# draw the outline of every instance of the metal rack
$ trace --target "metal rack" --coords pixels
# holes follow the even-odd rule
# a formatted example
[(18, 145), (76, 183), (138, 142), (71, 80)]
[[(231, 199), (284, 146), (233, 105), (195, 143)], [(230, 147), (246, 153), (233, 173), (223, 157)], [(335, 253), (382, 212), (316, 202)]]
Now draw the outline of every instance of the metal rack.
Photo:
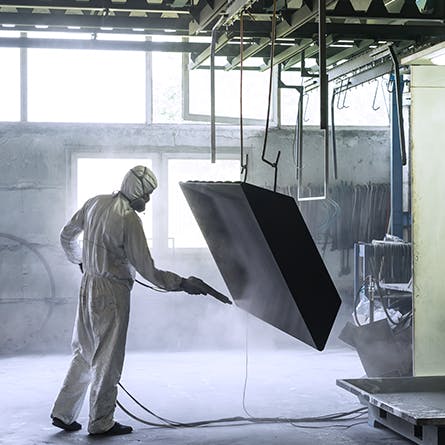
[(372, 277), (373, 282), (377, 282), (383, 297), (387, 303), (391, 300), (398, 299), (412, 300), (411, 256), (411, 243), (387, 241), (374, 241), (371, 243), (363, 243), (361, 242), (354, 244), (354, 308), (358, 303), (358, 296), (363, 286), (366, 295), (369, 301), (369, 319), (370, 323), (374, 322), (374, 314), (376, 298), (378, 297), (377, 290), (371, 282), (367, 285), (367, 278)]

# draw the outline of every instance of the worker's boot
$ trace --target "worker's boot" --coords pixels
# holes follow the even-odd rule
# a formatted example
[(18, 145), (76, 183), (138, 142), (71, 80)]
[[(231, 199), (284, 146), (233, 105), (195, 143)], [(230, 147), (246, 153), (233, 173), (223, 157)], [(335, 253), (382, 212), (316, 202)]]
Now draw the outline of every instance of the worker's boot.
[(133, 430), (131, 426), (121, 425), (120, 423), (116, 422), (115, 422), (112, 428), (104, 432), (100, 433), (90, 433), (90, 435), (99, 436), (107, 436), (122, 435), (131, 433)]
[(69, 424), (68, 424), (64, 422), (58, 418), (54, 417), (52, 417), (52, 424), (57, 427), (69, 432), (81, 430), (81, 424), (75, 421)]

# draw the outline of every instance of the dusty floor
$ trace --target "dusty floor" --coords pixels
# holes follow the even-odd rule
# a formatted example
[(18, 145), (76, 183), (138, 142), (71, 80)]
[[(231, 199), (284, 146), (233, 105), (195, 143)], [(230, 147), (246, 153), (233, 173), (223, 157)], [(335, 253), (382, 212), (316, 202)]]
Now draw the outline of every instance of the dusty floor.
[[(145, 443), (174, 445), (179, 444), (202, 445), (272, 444), (283, 445), (352, 445), (356, 444), (377, 445), (399, 445), (412, 443), (389, 430), (370, 428), (366, 422), (366, 416), (351, 421), (309, 424), (320, 428), (303, 428), (285, 424), (275, 424), (176, 429), (150, 427), (137, 422), (117, 408), (116, 419), (135, 428), (131, 435), (102, 439), (89, 437), (86, 432), (88, 411), (86, 402), (79, 419), (84, 427), (80, 432), (64, 433), (50, 424), (49, 413), (69, 362), (69, 356), (47, 356), (19, 356), (0, 359), (0, 389), (2, 408), (0, 439), (1, 445), (119, 443), (140, 444)], [(245, 352), (241, 351), (187, 352), (160, 353), (156, 352), (131, 352), (127, 354), (122, 383), (143, 403), (159, 415), (181, 422), (246, 415), (242, 408), (245, 373)], [(293, 350), (250, 350), (248, 357), (248, 377), (245, 400), (245, 406), (250, 414), (260, 417), (291, 417), (316, 416), (361, 408), (358, 400), (351, 394), (336, 386), (336, 379), (362, 377), (364, 372), (355, 352), (348, 349), (331, 349), (322, 353), (303, 347)], [(155, 421), (120, 391), (119, 400), (139, 417), (151, 421)]]

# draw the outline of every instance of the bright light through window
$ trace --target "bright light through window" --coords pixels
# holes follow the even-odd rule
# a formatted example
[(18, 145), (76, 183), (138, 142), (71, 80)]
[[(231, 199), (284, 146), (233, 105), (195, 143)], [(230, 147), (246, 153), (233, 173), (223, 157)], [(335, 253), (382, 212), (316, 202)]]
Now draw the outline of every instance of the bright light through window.
[[(340, 126), (389, 126), (389, 110), (390, 96), (386, 88), (387, 81), (384, 77), (379, 79), (356, 87), (343, 94), (337, 95), (334, 104), (334, 112), (335, 124)], [(296, 126), (299, 93), (294, 89), (282, 89), (280, 90), (281, 98), (281, 124)], [(320, 102), (319, 89), (315, 89), (304, 96), (304, 125), (319, 125), (320, 117)], [(281, 80), (287, 85), (301, 85), (301, 79), (299, 73), (285, 71), (281, 73)], [(330, 112), (332, 90), (341, 84), (330, 83), (329, 110)]]
[[(264, 72), (248, 71), (243, 72), (243, 117), (252, 119), (265, 120), (267, 112), (269, 81), (270, 72), (268, 70)], [(216, 115), (223, 117), (238, 118), (240, 111), (239, 95), (240, 87), (240, 75), (239, 71), (231, 71), (227, 72), (219, 70), (215, 72), (215, 101)], [(210, 115), (210, 70), (192, 70), (189, 74), (189, 99), (190, 97), (189, 113), (201, 115)]]
[(182, 122), (182, 54), (176, 53), (170, 53), (152, 52), (152, 63), (153, 71), (152, 75), (153, 89), (153, 122), (160, 123)]
[[(137, 165), (143, 165), (152, 168), (152, 162), (150, 159), (110, 158), (78, 158), (77, 163), (77, 208), (81, 207), (85, 201), (94, 196), (101, 194), (110, 194), (120, 189), (122, 179), (129, 170)], [(152, 245), (152, 206), (150, 200), (144, 213), (139, 214), (142, 220), (146, 237), (150, 248)]]
[(2, 68), (0, 71), (0, 121), (20, 121), (20, 50), (15, 48), (0, 48), (0, 58), (2, 62)]
[(171, 159), (168, 163), (168, 225), (169, 247), (180, 248), (202, 248), (207, 246), (205, 241), (183, 194), (178, 183), (190, 180), (217, 181), (239, 181), (240, 177), (240, 164), (238, 160), (220, 160), (212, 164), (209, 160), (199, 159)]
[(141, 52), (39, 49), (28, 49), (28, 116), (30, 121), (39, 122), (145, 123), (145, 53)]

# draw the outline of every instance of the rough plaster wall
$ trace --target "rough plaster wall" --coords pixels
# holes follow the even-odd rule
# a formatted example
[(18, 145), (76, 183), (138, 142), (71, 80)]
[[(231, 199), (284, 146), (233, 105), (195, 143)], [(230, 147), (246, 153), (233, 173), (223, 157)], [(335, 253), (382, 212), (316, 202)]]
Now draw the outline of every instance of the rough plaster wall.
[[(139, 154), (149, 151), (190, 152), (209, 150), (209, 126), (189, 125), (126, 126), (23, 124), (0, 124), (0, 201), (2, 205), (0, 216), (0, 232), (24, 239), (25, 243), (4, 237), (0, 238), (0, 345), (0, 353), (68, 351), (75, 313), (80, 274), (76, 267), (67, 262), (59, 245), (59, 231), (72, 211), (69, 192), (69, 162), (72, 151), (104, 153), (125, 152)], [(154, 348), (171, 349), (192, 347), (239, 346), (244, 343), (244, 314), (200, 297), (189, 297), (181, 293), (165, 295), (149, 294), (136, 287), (132, 296), (132, 311), (128, 342), (129, 348)], [(387, 130), (338, 130), (337, 134), (339, 157), (339, 172), (341, 179), (361, 183), (369, 181), (384, 182), (389, 181), (389, 134)], [(282, 186), (294, 183), (294, 168), (292, 160), (293, 131), (284, 129), (270, 130), (267, 155), (273, 158), (277, 150), (282, 149), (278, 182)], [(248, 181), (260, 185), (273, 183), (273, 171), (261, 161), (264, 129), (245, 129), (245, 143), (250, 159)], [(184, 275), (193, 273), (213, 280), (222, 290), (224, 285), (210, 256), (201, 258), (197, 264), (177, 257), (172, 259), (158, 258), (158, 267), (170, 269)], [(256, 331), (252, 341), (262, 345), (292, 345), (294, 341), (261, 322), (251, 319), (249, 328)], [(220, 152), (239, 152), (239, 132), (237, 128), (217, 127), (217, 143)], [(308, 130), (305, 135), (305, 154), (318, 149), (321, 140), (316, 131)], [(334, 252), (327, 254), (326, 260), (335, 280), (339, 280), (336, 266), (338, 259)], [(34, 249), (45, 258), (55, 283), (55, 295), (51, 296), (50, 277)], [(344, 277), (339, 286), (352, 286), (352, 277)]]

